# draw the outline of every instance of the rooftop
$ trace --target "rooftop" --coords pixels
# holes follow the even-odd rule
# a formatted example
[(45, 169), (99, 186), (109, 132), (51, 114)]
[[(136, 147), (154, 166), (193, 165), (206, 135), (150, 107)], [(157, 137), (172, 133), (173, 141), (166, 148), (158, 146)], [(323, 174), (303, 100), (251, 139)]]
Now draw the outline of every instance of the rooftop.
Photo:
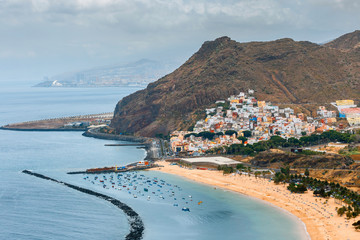
[(341, 110), (343, 113), (360, 113), (360, 108), (345, 108)]

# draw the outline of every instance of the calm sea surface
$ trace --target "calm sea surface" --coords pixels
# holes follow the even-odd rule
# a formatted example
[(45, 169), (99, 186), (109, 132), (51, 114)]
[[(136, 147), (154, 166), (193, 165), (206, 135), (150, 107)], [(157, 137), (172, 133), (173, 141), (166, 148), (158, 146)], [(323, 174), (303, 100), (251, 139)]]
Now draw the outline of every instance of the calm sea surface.
[[(118, 208), (98, 198), (78, 192), (58, 184), (22, 174), (22, 170), (29, 169), (48, 176), (112, 196), (126, 203), (139, 213), (145, 224), (145, 240), (223, 239), (306, 239), (305, 229), (295, 217), (279, 209), (252, 198), (188, 181), (182, 178), (157, 172), (135, 173), (128, 176), (118, 176), (114, 174), (100, 174), (96, 180), (93, 175), (67, 175), (66, 172), (94, 167), (121, 165), (143, 159), (145, 155), (144, 150), (133, 147), (105, 147), (104, 144), (114, 142), (83, 137), (80, 132), (21, 132), (0, 130), (0, 239), (123, 239), (128, 232), (129, 227), (125, 216)], [(0, 125), (23, 121), (74, 115), (107, 112), (111, 112), (119, 99), (139, 89), (134, 87), (120, 88), (97, 88), (69, 89), (34, 88), (7, 84), (0, 88)], [(182, 212), (181, 207), (188, 207), (190, 212)], [(152, 184), (155, 177), (160, 184)], [(151, 179), (151, 185), (142, 182)], [(113, 189), (111, 181), (116, 184)], [(100, 184), (99, 178), (105, 182)]]

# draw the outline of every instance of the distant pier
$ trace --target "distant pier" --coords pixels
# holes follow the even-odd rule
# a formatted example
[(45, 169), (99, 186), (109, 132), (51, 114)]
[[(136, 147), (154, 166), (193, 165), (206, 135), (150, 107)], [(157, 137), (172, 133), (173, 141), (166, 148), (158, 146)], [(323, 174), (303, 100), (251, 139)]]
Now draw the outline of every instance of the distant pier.
[(134, 163), (126, 165), (127, 166), (117, 167), (118, 166), (109, 167), (95, 168), (87, 169), (84, 171), (77, 171), (69, 172), (66, 174), (94, 174), (120, 172), (137, 171), (146, 170), (151, 168), (158, 167), (158, 165), (156, 164), (150, 163), (147, 161), (145, 161), (144, 165), (138, 165), (138, 163)]

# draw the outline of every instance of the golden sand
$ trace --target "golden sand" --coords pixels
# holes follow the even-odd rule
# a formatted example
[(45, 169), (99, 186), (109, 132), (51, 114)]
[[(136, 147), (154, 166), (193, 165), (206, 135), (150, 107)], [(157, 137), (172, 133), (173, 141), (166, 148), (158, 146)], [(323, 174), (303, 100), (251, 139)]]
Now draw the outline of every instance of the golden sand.
[(287, 190), (286, 185), (277, 185), (267, 179), (257, 178), (253, 176), (233, 174), (225, 175), (219, 171), (213, 171), (193, 169), (193, 170), (180, 167), (176, 165), (170, 165), (168, 162), (162, 161), (158, 164), (164, 166), (159, 168), (154, 168), (153, 170), (181, 176), (197, 182), (208, 184), (237, 192), (263, 200), (286, 210), (301, 219), (305, 224), (308, 232), (312, 240), (355, 240), (360, 239), (360, 232), (357, 232), (351, 224), (360, 219), (359, 217), (355, 219), (347, 220), (343, 217), (339, 217), (336, 212), (335, 208), (343, 206), (338, 204), (331, 198), (327, 200), (322, 198), (313, 197), (312, 191), (302, 194), (292, 194)]

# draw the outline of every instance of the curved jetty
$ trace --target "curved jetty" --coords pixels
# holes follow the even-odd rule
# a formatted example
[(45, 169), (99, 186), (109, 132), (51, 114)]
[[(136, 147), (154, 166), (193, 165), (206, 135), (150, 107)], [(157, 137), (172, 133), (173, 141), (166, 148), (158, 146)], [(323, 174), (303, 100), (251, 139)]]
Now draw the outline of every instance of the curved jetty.
[(140, 217), (132, 208), (118, 200), (106, 195), (84, 188), (80, 187), (60, 181), (57, 180), (46, 176), (41, 174), (36, 173), (28, 170), (23, 170), (22, 172), (36, 177), (62, 184), (68, 187), (84, 193), (98, 197), (103, 199), (111, 203), (121, 209), (127, 216), (130, 227), (130, 233), (126, 235), (125, 239), (128, 240), (137, 240), (142, 239), (144, 231), (144, 225)]

